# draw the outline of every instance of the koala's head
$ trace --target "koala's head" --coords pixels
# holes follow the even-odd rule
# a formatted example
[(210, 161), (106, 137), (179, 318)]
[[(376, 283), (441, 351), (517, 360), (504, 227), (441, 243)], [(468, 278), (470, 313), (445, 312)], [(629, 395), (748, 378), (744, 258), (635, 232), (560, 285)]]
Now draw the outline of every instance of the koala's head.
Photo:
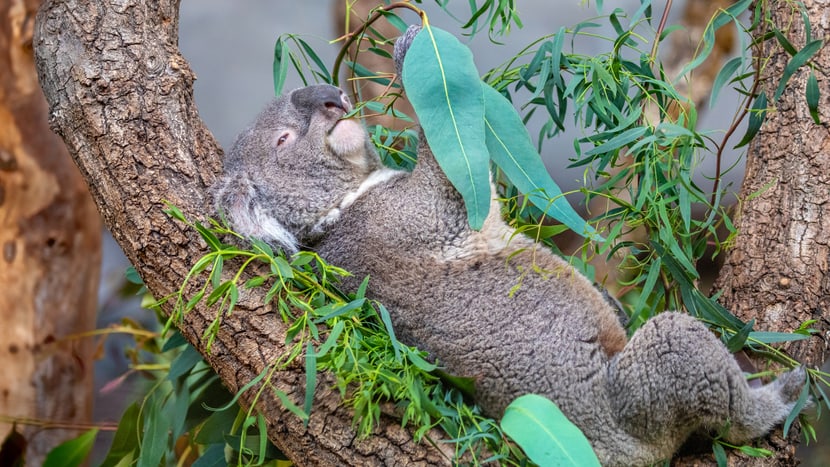
[(247, 236), (257, 237), (290, 251), (311, 243), (330, 220), (337, 217), (341, 204), (349, 193), (354, 192), (371, 173), (382, 166), (364, 126), (356, 120), (341, 118), (353, 108), (341, 89), (328, 85), (314, 85), (292, 91), (272, 101), (260, 114), (251, 126), (241, 133), (224, 161), (224, 171), (214, 188), (216, 207), (236, 231)]

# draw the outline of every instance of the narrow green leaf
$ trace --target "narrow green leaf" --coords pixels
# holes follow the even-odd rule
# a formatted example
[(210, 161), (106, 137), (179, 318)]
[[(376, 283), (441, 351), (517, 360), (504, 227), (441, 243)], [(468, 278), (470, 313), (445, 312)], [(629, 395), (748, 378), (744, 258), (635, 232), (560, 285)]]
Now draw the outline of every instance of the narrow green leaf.
[(113, 467), (121, 463), (122, 459), (134, 459), (136, 449), (137, 451), (138, 429), (140, 409), (138, 403), (133, 403), (124, 411), (119, 422), (118, 427), (114, 436), (107, 456), (100, 467)]
[(221, 277), (223, 269), (224, 260), (221, 254), (215, 256), (210, 276), (210, 280), (211, 284), (214, 289), (218, 287), (221, 282)]
[(206, 301), (207, 306), (211, 306), (215, 304), (227, 291), (234, 283), (230, 280), (222, 283), (211, 292)]
[(286, 393), (278, 389), (274, 389), (274, 392), (280, 400), (284, 407), (295, 415), (299, 418), (304, 421), (308, 420), (309, 416), (292, 401), (288, 397)]
[(260, 382), (268, 373), (269, 368), (267, 368), (249, 382), (244, 385), (235, 393), (233, 398), (223, 406), (216, 408), (208, 407), (206, 406), (205, 408), (210, 411), (221, 411), (226, 410), (236, 404), (238, 400), (246, 391), (254, 386)]
[(189, 373), (198, 362), (202, 361), (202, 355), (193, 347), (188, 345), (173, 361), (170, 365), (167, 377), (170, 381), (173, 381), (184, 374)]
[(398, 16), (394, 12), (381, 10), (378, 10), (387, 21), (398, 29), (402, 33), (406, 30), (408, 26), (406, 22), (405, 22)]
[[(308, 341), (305, 356), (305, 371), (306, 381), (304, 407), (304, 412), (310, 416), (313, 402), (313, 398), (316, 387), (316, 378), (317, 374), (316, 365), (317, 358), (312, 343)], [(307, 417), (304, 421), (307, 427), (307, 425), (309, 418)]]
[(715, 40), (715, 30), (714, 23), (712, 23), (704, 30), (703, 39), (703, 46), (697, 56), (684, 67), (677, 76), (674, 81), (676, 83), (683, 79), (687, 78), (687, 73), (696, 68), (709, 56), (714, 46)]
[(394, 330), (392, 326), (390, 314), (383, 304), (379, 303), (376, 303), (377, 309), (384, 325), (390, 338), (391, 344), (392, 344), (395, 356), (395, 361), (400, 362), (401, 360), (401, 346), (395, 335)]
[(433, 371), (437, 369), (437, 366), (427, 361), (422, 358), (418, 351), (413, 350), (408, 347), (404, 347), (408, 358), (411, 363), (412, 363), (418, 368), (428, 373)]
[(217, 251), (221, 249), (222, 245), (214, 233), (209, 229), (197, 221), (194, 225), (199, 233), (208, 245), (212, 251)]
[(820, 96), (820, 91), (814, 71), (811, 70), (811, 72), (808, 78), (806, 89), (806, 99), (811, 117), (816, 124), (821, 124), (820, 117), (819, 118), (818, 108)]
[(188, 223), (184, 215), (181, 210), (172, 204), (166, 202), (167, 209), (162, 210), (171, 217), (182, 222)]
[(140, 285), (144, 285), (143, 281), (134, 266), (131, 265), (127, 267), (125, 273), (125, 277), (127, 281), (133, 284)]
[(281, 37), (277, 39), (274, 47), (273, 70), (273, 79), (275, 96), (281, 95), (285, 84), (289, 62), (288, 56), (289, 54), (289, 50), (283, 38)]
[(547, 215), (561, 222), (578, 234), (585, 236), (596, 234), (595, 230), (581, 218), (571, 206), (549, 174), (533, 144), (521, 119), (510, 102), (503, 96), (485, 83), (481, 82), (481, 86), (485, 100), (485, 119), (487, 148), (493, 161), (519, 190), (528, 196), (530, 201)]
[(586, 156), (605, 153), (606, 152), (617, 150), (646, 134), (650, 129), (644, 126), (643, 126), (629, 129), (615, 136), (604, 143), (585, 152)]
[(727, 82), (729, 82), (734, 74), (742, 63), (743, 57), (736, 57), (726, 62), (714, 80), (709, 101), (709, 107), (714, 109), (714, 105), (721, 90)]
[(269, 444), (267, 434), (267, 422), (264, 416), (260, 412), (257, 415), (257, 427), (259, 432), (257, 448), (258, 448), (258, 463), (261, 465), (265, 464), (267, 453), (267, 448)]
[(736, 149), (746, 145), (753, 139), (760, 129), (765, 118), (768, 101), (765, 93), (761, 92), (755, 100), (750, 111), (747, 130), (742, 140), (733, 148)]
[(773, 33), (781, 47), (791, 56), (796, 55), (798, 51), (786, 37), (781, 30), (777, 28), (773, 28)]
[(403, 69), (403, 82), (408, 97), (414, 108), (433, 154), (450, 181), (464, 199), (470, 227), (477, 230), (481, 228), (490, 208), (491, 192), (488, 161), (489, 157), (485, 141), (484, 114), (484, 103), (478, 74), (470, 50), (459, 42), (451, 33), (427, 25), (414, 39), (405, 57)]
[(748, 339), (761, 343), (767, 344), (787, 342), (797, 341), (809, 339), (811, 336), (804, 334), (777, 332), (751, 332), (748, 337)]
[(726, 452), (721, 444), (715, 441), (712, 445), (713, 453), (718, 467), (727, 467), (728, 465)]
[(792, 75), (821, 49), (823, 42), (820, 38), (807, 43), (800, 51), (794, 55), (786, 65), (775, 93), (773, 100), (777, 101), (786, 87), (786, 85)]
[(296, 42), (302, 47), (306, 54), (316, 65), (318, 67), (319, 73), (315, 73), (323, 79), (327, 83), (332, 84), (332, 78), (328, 70), (323, 61), (317, 54), (314, 50), (307, 42), (300, 38), (295, 36)]
[(716, 31), (730, 21), (736, 21), (738, 16), (748, 9), (752, 2), (752, 0), (740, 0), (725, 10), (721, 11), (715, 18), (712, 23), (712, 29)]
[(166, 451), (169, 437), (168, 432), (171, 423), (168, 417), (167, 403), (162, 397), (155, 396), (151, 396), (143, 408), (144, 416), (139, 455), (137, 462), (137, 467), (157, 467), (162, 459)]
[(553, 465), (582, 467), (587, 466), (600, 466), (599, 462), (587, 439), (577, 426), (568, 420), (558, 407), (548, 399), (533, 393), (516, 398), (506, 409), (501, 422), (502, 430), (520, 446), (531, 460), (538, 465), (547, 466)]
[(754, 325), (755, 320), (752, 319), (742, 328), (733, 336), (729, 339), (726, 345), (730, 353), (735, 353), (742, 349), (748, 338)]
[(43, 467), (73, 467), (81, 465), (90, 453), (99, 429), (95, 428), (85, 432), (77, 437), (62, 443), (50, 451), (47, 455), (43, 463)]
[(318, 349), (317, 356), (320, 358), (324, 357), (336, 344), (339, 337), (345, 327), (345, 322), (342, 320), (338, 320), (336, 324), (332, 327), (328, 337), (322, 346)]

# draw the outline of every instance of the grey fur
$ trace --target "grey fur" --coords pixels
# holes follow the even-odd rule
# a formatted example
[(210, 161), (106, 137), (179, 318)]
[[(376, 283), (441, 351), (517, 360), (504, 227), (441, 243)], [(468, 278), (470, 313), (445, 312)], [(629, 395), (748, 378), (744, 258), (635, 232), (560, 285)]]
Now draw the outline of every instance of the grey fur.
[[(641, 465), (670, 457), (694, 430), (728, 428), (727, 439), (738, 443), (762, 435), (788, 415), (806, 378), (802, 368), (785, 374), (772, 383), (752, 390), (728, 350), (699, 321), (680, 313), (664, 313), (646, 323), (628, 342), (613, 308), (591, 284), (563, 260), (504, 225), (495, 204), (480, 233), (469, 229), (462, 200), (442, 173), (422, 136), (417, 167), (411, 174), (383, 169), (368, 137), (354, 121), (338, 120), (350, 107), (342, 92), (333, 87), (314, 86), (293, 91), (269, 104), (251, 127), (242, 133), (225, 161), (225, 172), (215, 188), (217, 207), (240, 233), (264, 239), (286, 249), (313, 248), (327, 260), (355, 274), (345, 287), (355, 287), (360, 279), (370, 275), (370, 294), (388, 307), (400, 340), (430, 352), (450, 373), (477, 378), (477, 401), (487, 415), (499, 418), (507, 404), (524, 393), (537, 393), (551, 398), (587, 436), (603, 465)], [(396, 51), (399, 63), (413, 34)], [(279, 136), (292, 135), (278, 147)]]

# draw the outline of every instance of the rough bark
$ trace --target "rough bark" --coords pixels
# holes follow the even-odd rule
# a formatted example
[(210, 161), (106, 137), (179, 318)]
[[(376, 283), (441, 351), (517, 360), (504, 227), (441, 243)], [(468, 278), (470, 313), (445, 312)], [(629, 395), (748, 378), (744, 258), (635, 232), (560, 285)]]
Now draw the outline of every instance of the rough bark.
[[(740, 233), (726, 255), (726, 261), (716, 284), (716, 289), (723, 290), (722, 303), (744, 320), (756, 319), (756, 329), (789, 332), (808, 319), (818, 320), (813, 327), (821, 331), (815, 338), (788, 346), (793, 357), (811, 366), (819, 366), (826, 360), (828, 321), (830, 317), (830, 279), (828, 263), (830, 248), (827, 233), (830, 229), (830, 131), (830, 100), (827, 71), (830, 67), (830, 48), (823, 47), (813, 59), (819, 88), (822, 92), (819, 107), (822, 124), (818, 125), (811, 119), (805, 97), (805, 91), (809, 70), (804, 68), (793, 76), (780, 99), (774, 103), (772, 99), (790, 55), (771, 39), (761, 44), (755, 55), (763, 57), (762, 90), (770, 98), (771, 108), (757, 137), (749, 147), (746, 173), (740, 196), (743, 201), (735, 220)], [(799, 50), (806, 42), (801, 16), (785, 2), (768, 2), (773, 23), (786, 32), (794, 46)], [(811, 22), (813, 38), (829, 37), (830, 27), (822, 19), (828, 10), (823, 1), (805, 1)]]
[[(92, 341), (63, 339), (68, 335), (94, 329), (100, 263), (101, 223), (83, 180), (69, 157), (62, 141), (48, 129), (46, 102), (38, 85), (32, 50), (32, 31), (39, 0), (13, 0), (0, 3), (0, 252), (0, 310), (3, 320), (0, 333), (0, 416), (36, 420), (39, 426), (19, 424), (17, 428), (28, 441), (26, 456), (29, 465), (40, 465), (46, 453), (61, 442), (78, 434), (77, 430), (47, 429), (50, 423), (65, 425), (90, 422), (92, 403)], [(0, 424), (0, 438), (4, 438), (11, 428), (9, 424)]]
[[(191, 266), (207, 249), (194, 232), (162, 213), (167, 199), (194, 220), (210, 212), (205, 198), (219, 168), (222, 151), (197, 114), (192, 87), (195, 76), (177, 48), (178, 0), (56, 0), (46, 1), (38, 17), (35, 40), (39, 76), (51, 109), (51, 122), (56, 132), (62, 136), (88, 184), (105, 222), (155, 297), (163, 297), (176, 291)], [(320, 383), (307, 429), (297, 417), (284, 409), (271, 391), (266, 391), (257, 406), (267, 420), (270, 439), (298, 465), (439, 465), (449, 463), (439, 451), (427, 443), (415, 444), (396, 420), (384, 418), (372, 438), (356, 439), (350, 412), (343, 408), (331, 384)], [(264, 291), (255, 290), (240, 298), (240, 305), (230, 317), (225, 318), (211, 352), (205, 356), (232, 392), (251, 380), (285, 350), (285, 327), (271, 309), (262, 306)], [(199, 307), (186, 315), (181, 330), (184, 336), (205, 355), (205, 347), (200, 338), (216, 311)], [(277, 387), (300, 400), (305, 379), (301, 367), (291, 367), (274, 375)], [(249, 405), (252, 394), (250, 390), (242, 400)]]
[[(828, 272), (830, 217), (830, 101), (827, 72), (830, 68), (830, 49), (823, 47), (813, 59), (821, 97), (819, 108), (822, 124), (818, 125), (812, 121), (805, 98), (805, 89), (809, 70), (803, 69), (793, 76), (780, 99), (774, 103), (772, 99), (790, 55), (772, 39), (761, 43), (754, 54), (762, 59), (761, 90), (770, 98), (771, 108), (757, 137), (749, 147), (746, 173), (740, 195), (742, 201), (735, 222), (740, 232), (726, 255), (725, 263), (715, 284), (715, 289), (724, 291), (720, 302), (743, 320), (755, 319), (757, 330), (790, 332), (808, 320), (818, 320), (811, 326), (819, 331), (815, 337), (785, 347), (789, 354), (810, 367), (820, 366), (826, 359), (828, 345), (827, 334), (830, 329), (830, 276)], [(772, 22), (786, 34), (797, 50), (807, 43), (800, 14), (788, 2), (766, 2)], [(792, 465), (796, 463), (793, 445), (799, 436), (789, 437), (789, 444), (781, 440), (762, 446), (776, 451), (776, 458), (752, 461), (752, 465)], [(828, 37), (830, 30), (825, 20), (827, 12), (826, 2), (804, 1), (812, 29), (812, 38)], [(747, 465), (751, 461), (731, 458), (730, 465)]]

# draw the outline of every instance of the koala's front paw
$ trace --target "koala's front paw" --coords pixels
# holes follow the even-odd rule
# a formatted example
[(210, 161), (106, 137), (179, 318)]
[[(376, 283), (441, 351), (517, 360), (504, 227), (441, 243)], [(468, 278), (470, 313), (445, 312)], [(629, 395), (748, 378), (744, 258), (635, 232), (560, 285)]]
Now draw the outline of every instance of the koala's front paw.
[(422, 29), (422, 27), (418, 25), (410, 25), (406, 31), (396, 40), (394, 47), (393, 56), (395, 63), (397, 73), (399, 77), (402, 76), (402, 72), (403, 64), (406, 53), (417, 35)]

